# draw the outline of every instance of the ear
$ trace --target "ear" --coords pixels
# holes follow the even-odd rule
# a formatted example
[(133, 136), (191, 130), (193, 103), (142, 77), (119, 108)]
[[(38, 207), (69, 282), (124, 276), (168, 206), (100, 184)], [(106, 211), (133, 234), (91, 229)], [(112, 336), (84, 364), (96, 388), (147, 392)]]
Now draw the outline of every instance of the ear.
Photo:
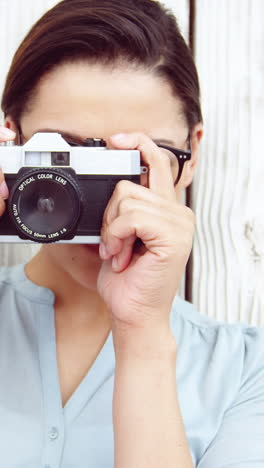
[(192, 182), (195, 172), (196, 167), (198, 162), (198, 152), (200, 144), (203, 134), (203, 127), (202, 123), (197, 123), (193, 129), (190, 138), (192, 154), (191, 160), (185, 163), (183, 173), (182, 182), (183, 188), (185, 188), (189, 186)]
[(16, 144), (18, 144), (19, 137), (18, 132), (18, 128), (16, 124), (13, 119), (9, 116), (6, 116), (5, 121), (5, 126), (11, 130), (13, 130), (16, 134), (17, 135), (16, 140)]

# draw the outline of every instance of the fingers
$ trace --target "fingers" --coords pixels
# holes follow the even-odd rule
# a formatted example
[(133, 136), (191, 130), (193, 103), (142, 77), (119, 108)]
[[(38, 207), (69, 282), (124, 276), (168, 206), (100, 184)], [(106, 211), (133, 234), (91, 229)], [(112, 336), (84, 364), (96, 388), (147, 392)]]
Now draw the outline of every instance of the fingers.
[[(124, 180), (118, 183), (104, 213), (101, 234), (102, 241), (106, 235), (108, 228), (116, 218), (127, 213), (131, 213), (142, 212), (143, 217), (148, 214), (155, 218), (159, 216), (172, 220), (175, 213), (175, 207), (178, 206), (177, 200), (172, 203), (154, 193), (147, 188), (134, 183)], [(137, 237), (134, 232), (126, 239), (120, 239), (113, 237), (111, 241), (111, 251), (108, 251), (108, 255), (103, 251), (103, 246), (100, 251), (102, 259), (108, 259), (112, 256), (118, 254), (120, 262), (126, 269), (131, 259), (134, 244)]]
[[(116, 219), (121, 216), (126, 223), (130, 218), (131, 222), (138, 213), (143, 220), (148, 215), (155, 219), (159, 217), (161, 222), (173, 220), (174, 213), (168, 210), (162, 210), (154, 204), (151, 204), (143, 200), (126, 197), (127, 198), (122, 198), (119, 204), (115, 203), (115, 215), (111, 214), (105, 222), (104, 222), (101, 233), (101, 237), (105, 244), (100, 251), (102, 258), (107, 259), (118, 254), (121, 259), (121, 263), (128, 265), (131, 258), (134, 245), (137, 238), (137, 233), (133, 230), (126, 238), (116, 236), (111, 234), (111, 228)], [(103, 249), (107, 245), (108, 249), (107, 252)]]
[(100, 249), (100, 255), (103, 260), (109, 260), (113, 257), (113, 261), (117, 261), (117, 264), (112, 263), (113, 270), (119, 272), (127, 268), (132, 258), (134, 242), (137, 238), (141, 239), (147, 250), (161, 258), (169, 251), (173, 258), (176, 253), (178, 242), (181, 246), (181, 252), (187, 251), (191, 247), (195, 221), (193, 212), (188, 208), (183, 205), (174, 205), (168, 204), (167, 208), (163, 210), (142, 200), (129, 199), (127, 198), (120, 203), (118, 213), (111, 223), (105, 226), (101, 234), (103, 245)]
[(190, 253), (193, 239), (194, 225), (192, 217), (188, 219), (188, 215), (184, 217), (176, 215), (173, 221), (164, 216), (155, 217), (151, 214), (138, 210), (134, 212), (128, 212), (116, 218), (104, 233), (102, 238), (107, 248), (106, 256), (104, 258), (100, 249), (101, 257), (105, 260), (110, 260), (112, 256), (112, 267), (116, 272), (120, 272), (126, 269), (131, 260), (134, 240), (138, 238), (142, 239), (147, 252), (154, 255), (161, 262), (170, 262), (169, 258), (173, 261), (187, 257)]
[[(122, 149), (138, 149), (141, 154), (143, 161), (149, 168), (149, 188), (123, 180), (118, 183), (104, 213), (101, 235), (102, 243), (100, 249), (100, 255), (103, 260), (109, 260), (113, 257), (112, 266), (115, 271), (121, 271), (127, 267), (131, 260), (136, 239), (140, 238), (149, 249), (151, 241), (151, 236), (155, 236), (159, 229), (161, 222), (170, 231), (172, 227), (176, 209), (180, 205), (176, 198), (170, 158), (146, 135), (139, 133), (116, 135), (111, 137), (111, 144), (115, 147)], [(144, 222), (147, 218), (152, 230), (144, 229)], [(163, 232), (163, 238), (167, 234)]]
[(110, 200), (105, 210), (103, 218), (103, 227), (110, 224), (120, 212), (120, 204), (125, 205), (127, 199), (131, 199), (144, 201), (148, 203), (150, 207), (153, 206), (159, 207), (162, 211), (167, 205), (167, 200), (154, 193), (147, 188), (126, 180), (122, 180), (117, 184)]
[(160, 196), (169, 200), (175, 200), (176, 194), (175, 196), (174, 184), (170, 161), (167, 155), (147, 136), (141, 133), (134, 133), (130, 134), (123, 134), (115, 135), (110, 138), (112, 144), (116, 147), (122, 149), (136, 149), (140, 151), (143, 161), (149, 168), (149, 189)]
[(4, 142), (8, 141), (13, 140), (16, 138), (16, 133), (9, 129), (5, 127), (1, 126), (0, 127), (0, 142)]
[(133, 198), (148, 201), (149, 203), (160, 207), (160, 209), (165, 209), (165, 202), (168, 200), (178, 203), (176, 197), (174, 186), (174, 179), (171, 168), (171, 163), (170, 159), (150, 138), (143, 134), (140, 133), (126, 134), (115, 135), (111, 137), (111, 143), (120, 148), (133, 149), (137, 148), (141, 153), (144, 163), (149, 166), (149, 188), (123, 180), (118, 183), (104, 213), (103, 225), (109, 225), (118, 214), (120, 202), (125, 198)]

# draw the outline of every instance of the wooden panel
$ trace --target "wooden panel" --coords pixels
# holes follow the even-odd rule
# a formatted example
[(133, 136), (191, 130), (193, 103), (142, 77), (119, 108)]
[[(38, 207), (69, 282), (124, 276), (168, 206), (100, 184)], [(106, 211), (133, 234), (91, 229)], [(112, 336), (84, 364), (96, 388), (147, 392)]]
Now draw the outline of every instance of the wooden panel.
[(264, 302), (263, 288), (264, 272), (264, 212), (263, 208), (264, 192), (263, 178), (264, 174), (264, 161), (261, 142), (261, 129), (264, 113), (264, 73), (264, 39), (263, 30), (264, 2), (260, 0), (199, 0), (197, 4), (196, 25), (196, 60), (201, 79), (203, 108), (205, 121), (205, 137), (200, 156), (199, 168), (193, 187), (194, 210), (197, 216), (197, 232), (193, 254), (193, 292), (192, 301), (201, 312), (231, 322), (240, 320), (263, 326), (264, 320), (263, 306)]

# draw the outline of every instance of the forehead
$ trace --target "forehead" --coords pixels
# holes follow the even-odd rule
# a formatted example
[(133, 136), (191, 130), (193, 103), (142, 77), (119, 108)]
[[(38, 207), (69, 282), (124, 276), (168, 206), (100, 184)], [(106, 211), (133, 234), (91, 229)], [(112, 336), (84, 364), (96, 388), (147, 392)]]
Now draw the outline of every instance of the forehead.
[(107, 137), (117, 132), (140, 131), (154, 135), (161, 132), (164, 138), (171, 136), (172, 131), (177, 139), (186, 127), (179, 99), (173, 95), (170, 85), (164, 80), (143, 69), (121, 66), (115, 68), (83, 63), (75, 64), (64, 64), (43, 77), (36, 90), (28, 112), (24, 115), (22, 124), (26, 131), (34, 133), (34, 126), (45, 128), (58, 128), (69, 130), (78, 127), (80, 135), (89, 131), (90, 136), (102, 136)]

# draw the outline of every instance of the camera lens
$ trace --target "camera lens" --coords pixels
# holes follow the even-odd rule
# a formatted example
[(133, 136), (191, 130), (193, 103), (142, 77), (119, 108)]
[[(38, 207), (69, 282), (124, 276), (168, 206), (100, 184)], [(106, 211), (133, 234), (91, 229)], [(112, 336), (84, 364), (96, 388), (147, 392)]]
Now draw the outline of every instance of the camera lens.
[(57, 241), (69, 235), (75, 228), (80, 216), (81, 206), (80, 195), (77, 182), (71, 174), (61, 169), (37, 169), (28, 171), (18, 178), (11, 191), (9, 201), (9, 214), (17, 229), (27, 238), (37, 242), (47, 243)]
[(38, 210), (41, 213), (49, 213), (53, 212), (55, 205), (54, 199), (50, 197), (49, 198), (41, 197), (40, 197), (37, 204)]

